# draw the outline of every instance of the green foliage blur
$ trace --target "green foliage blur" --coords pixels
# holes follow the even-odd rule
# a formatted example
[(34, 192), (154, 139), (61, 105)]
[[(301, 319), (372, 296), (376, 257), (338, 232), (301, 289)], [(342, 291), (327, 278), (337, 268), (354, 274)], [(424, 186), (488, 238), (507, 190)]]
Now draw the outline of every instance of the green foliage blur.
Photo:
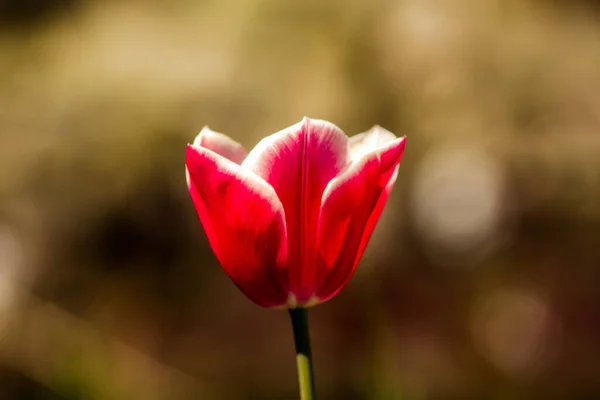
[(317, 389), (321, 399), (581, 399), (600, 397), (600, 18), (598, 2), (557, 0), (197, 0), (0, 0), (0, 399), (296, 399), (297, 387), (291, 329), (286, 312), (261, 309), (245, 299), (222, 271), (211, 252), (188, 195), (184, 175), (184, 148), (205, 124), (251, 147), (262, 137), (299, 121), (304, 115), (333, 121), (351, 136), (378, 124), (409, 139), (397, 184), (356, 275), (338, 297), (310, 311)]

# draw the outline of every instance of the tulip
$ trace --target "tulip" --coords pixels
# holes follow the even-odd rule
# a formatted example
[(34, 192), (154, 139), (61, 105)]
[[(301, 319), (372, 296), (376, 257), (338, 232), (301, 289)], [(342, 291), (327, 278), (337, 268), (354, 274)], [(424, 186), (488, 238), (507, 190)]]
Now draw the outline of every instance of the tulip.
[[(248, 153), (239, 143), (224, 135), (205, 127), (186, 150), (186, 172), (189, 192), (209, 242), (219, 262), (234, 283), (250, 300), (263, 307), (291, 309), (295, 333), (297, 326), (306, 325), (305, 309), (331, 299), (345, 286), (353, 274), (380, 216), (397, 176), (399, 164), (404, 152), (405, 138), (397, 138), (390, 132), (378, 126), (349, 139), (340, 128), (329, 122), (304, 117), (302, 121), (264, 138)], [(299, 349), (310, 354), (310, 348)]]

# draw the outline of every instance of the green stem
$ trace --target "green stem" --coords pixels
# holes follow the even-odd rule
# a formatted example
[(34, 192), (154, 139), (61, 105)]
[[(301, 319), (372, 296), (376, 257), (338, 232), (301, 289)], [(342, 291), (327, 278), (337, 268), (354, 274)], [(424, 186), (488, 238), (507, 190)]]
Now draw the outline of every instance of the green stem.
[(299, 383), (300, 395), (301, 400), (315, 400), (315, 394), (314, 381), (312, 367), (312, 359), (309, 334), (307, 308), (295, 308), (289, 310), (293, 329), (296, 353), (297, 366)]

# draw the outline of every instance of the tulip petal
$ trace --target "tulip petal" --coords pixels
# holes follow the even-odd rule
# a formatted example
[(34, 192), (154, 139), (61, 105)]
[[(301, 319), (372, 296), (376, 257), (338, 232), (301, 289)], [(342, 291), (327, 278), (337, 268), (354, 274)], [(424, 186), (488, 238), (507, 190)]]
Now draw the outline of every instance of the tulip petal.
[(212, 130), (206, 126), (205, 126), (196, 137), (193, 143), (193, 146), (198, 147), (202, 147), (212, 151), (224, 157), (237, 164), (241, 164), (247, 155), (246, 149), (239, 143), (228, 136)]
[(186, 155), (186, 166), (189, 177), (189, 190), (200, 220), (204, 228), (210, 244), (219, 262), (232, 280), (246, 296), (259, 305), (266, 307), (277, 307), (285, 304), (288, 297), (288, 286), (285, 265), (287, 257), (287, 245), (284, 210), (272, 187), (259, 177), (248, 171), (244, 171), (240, 166), (210, 150), (200, 147), (188, 145)]
[(241, 168), (248, 168), (268, 182), (275, 190), (285, 210), (288, 241), (290, 290), (300, 304), (306, 303), (314, 293), (314, 287), (316, 272), (317, 227), (322, 195), (328, 183), (344, 169), (348, 162), (348, 138), (335, 124), (320, 120), (312, 120), (305, 117), (301, 122), (263, 139), (250, 153), (243, 163)]
[(405, 138), (395, 139), (395, 136), (379, 127), (375, 128), (350, 142), (352, 154), (360, 157), (328, 185), (323, 196), (322, 208), (319, 223), (319, 271), (317, 296), (320, 302), (325, 301), (336, 295), (351, 277), (366, 247), (386, 202), (397, 176), (398, 166), (404, 152)]
[(368, 153), (380, 149), (391, 142), (397, 139), (397, 138), (394, 134), (378, 125), (376, 125), (367, 131), (353, 136), (348, 139), (350, 154), (351, 159), (355, 161), (359, 159)]

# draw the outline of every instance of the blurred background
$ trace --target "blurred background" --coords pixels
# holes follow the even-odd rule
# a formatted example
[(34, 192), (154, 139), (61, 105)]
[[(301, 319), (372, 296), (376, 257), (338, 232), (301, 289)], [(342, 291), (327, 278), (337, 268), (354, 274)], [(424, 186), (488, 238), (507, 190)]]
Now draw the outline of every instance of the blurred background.
[(351, 136), (378, 124), (409, 139), (395, 189), (355, 277), (337, 298), (310, 311), (318, 393), (321, 399), (571, 399), (600, 397), (600, 3), (593, 0), (234, 0), (0, 0), (0, 399), (297, 399), (297, 383), (291, 330), (287, 313), (262, 309), (245, 299), (217, 264), (190, 201), (184, 178), (184, 148), (205, 124), (251, 147), (262, 137), (299, 121), (304, 115), (331, 120)]

